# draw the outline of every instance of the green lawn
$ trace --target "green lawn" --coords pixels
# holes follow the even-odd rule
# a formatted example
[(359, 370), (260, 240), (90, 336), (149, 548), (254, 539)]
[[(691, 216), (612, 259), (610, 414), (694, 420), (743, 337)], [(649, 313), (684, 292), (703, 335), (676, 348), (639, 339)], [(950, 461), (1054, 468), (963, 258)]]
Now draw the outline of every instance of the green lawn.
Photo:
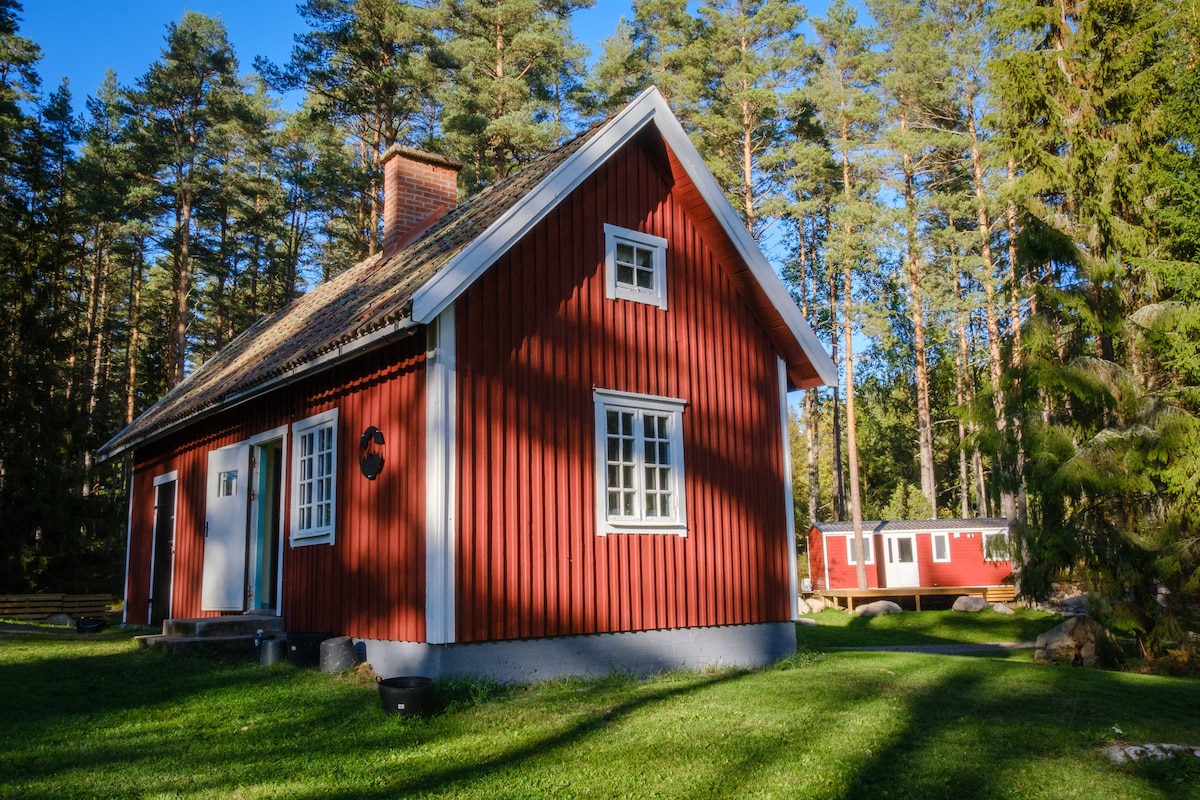
[(898, 653), (839, 652), (820, 655), (804, 651), (778, 667), (755, 672), (676, 673), (647, 680), (564, 681), (502, 691), (467, 685), (438, 687), (443, 710), (427, 721), (384, 716), (374, 687), (366, 678), (196, 657), (171, 658), (138, 649), (125, 634), (77, 635), (0, 634), (0, 797), (506, 798), (591, 797), (972, 798), (1200, 798), (1200, 757), (1149, 766), (1116, 766), (1099, 757), (1099, 746), (1113, 740), (1200, 744), (1200, 682), (1178, 679), (1034, 665), (1005, 660)]
[(1063, 616), (1019, 608), (1011, 615), (1002, 615), (989, 608), (975, 613), (948, 611), (906, 612), (869, 618), (857, 617), (843, 611), (829, 609), (809, 617), (819, 623), (814, 627), (798, 626), (799, 645), (816, 649), (864, 646), (929, 645), (965, 643), (978, 644), (1034, 642), (1039, 634), (1063, 622)]

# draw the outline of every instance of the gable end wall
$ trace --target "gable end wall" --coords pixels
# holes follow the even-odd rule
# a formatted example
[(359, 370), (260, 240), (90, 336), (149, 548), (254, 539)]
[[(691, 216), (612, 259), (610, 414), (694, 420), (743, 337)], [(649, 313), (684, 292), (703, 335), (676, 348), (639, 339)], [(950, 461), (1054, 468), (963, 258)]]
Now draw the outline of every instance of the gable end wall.
[[(459, 386), (458, 642), (784, 621), (791, 618), (777, 355), (731, 275), (691, 219), (664, 161), (633, 142), (591, 176), (469, 288), (457, 301)], [(593, 388), (673, 397), (687, 402), (683, 418), (688, 536), (655, 534), (596, 535)], [(668, 309), (605, 297), (603, 262), (605, 222), (666, 238)]]

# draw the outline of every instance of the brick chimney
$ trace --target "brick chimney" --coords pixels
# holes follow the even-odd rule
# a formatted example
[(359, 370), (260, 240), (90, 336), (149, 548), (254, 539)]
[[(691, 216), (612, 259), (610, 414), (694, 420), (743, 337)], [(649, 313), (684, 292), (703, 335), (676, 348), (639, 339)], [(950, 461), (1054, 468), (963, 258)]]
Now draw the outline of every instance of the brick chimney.
[(382, 161), (384, 169), (384, 222), (383, 257), (388, 258), (416, 238), (457, 204), (457, 175), (462, 163), (450, 158), (394, 144), (383, 154)]

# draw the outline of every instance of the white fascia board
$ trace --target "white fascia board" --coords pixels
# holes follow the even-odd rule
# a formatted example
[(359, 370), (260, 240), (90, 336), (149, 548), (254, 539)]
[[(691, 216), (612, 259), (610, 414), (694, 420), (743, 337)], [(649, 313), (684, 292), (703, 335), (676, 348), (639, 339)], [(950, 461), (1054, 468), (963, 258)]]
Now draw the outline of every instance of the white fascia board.
[(657, 96), (656, 90), (647, 90), (618, 114), (598, 133), (497, 220), (461, 252), (434, 277), (417, 290), (412, 299), (412, 318), (416, 323), (427, 324), (433, 320), (514, 244), (555, 208), (558, 203), (577, 187), (656, 115), (657, 108), (645, 102), (651, 91)]

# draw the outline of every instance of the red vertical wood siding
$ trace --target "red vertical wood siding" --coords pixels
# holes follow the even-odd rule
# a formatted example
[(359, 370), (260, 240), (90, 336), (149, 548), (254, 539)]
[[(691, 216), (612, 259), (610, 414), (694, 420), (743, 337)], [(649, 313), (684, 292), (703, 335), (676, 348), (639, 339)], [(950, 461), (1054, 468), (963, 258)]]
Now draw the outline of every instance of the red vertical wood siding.
[[(832, 534), (825, 537), (826, 546), (825, 555), (828, 565), (830, 589), (858, 588), (856, 566), (850, 562), (847, 542), (853, 535)], [(868, 588), (877, 588), (884, 585), (882, 540), (880, 536), (864, 531), (864, 538), (870, 539), (874, 563), (867, 563)], [(820, 541), (821, 537), (819, 533), (816, 540)]]
[[(334, 408), (339, 409), (335, 543), (292, 547), (287, 541), (290, 514), (290, 463), (284, 464), (283, 585), (281, 604), (286, 626), (292, 630), (326, 630), (362, 637), (417, 641), (424, 640), (425, 572), (425, 341), (419, 334), (224, 412), (136, 452), (126, 603), (130, 622), (145, 622), (153, 540), (153, 477), (175, 469), (179, 474), (172, 615), (178, 617), (206, 616), (200, 609), (207, 452)], [(362, 476), (358, 466), (359, 436), (371, 424), (381, 429), (385, 436), (383, 472), (373, 482)], [(293, 456), (289, 427), (288, 462)]]
[[(726, 242), (713, 242), (713, 226), (693, 225), (695, 205), (681, 176), (673, 179), (665, 160), (632, 143), (604, 165), (472, 285), (458, 301), (459, 518), (457, 620), (459, 642), (788, 620), (790, 600), (776, 353), (736, 282)], [(684, 399), (683, 428), (688, 536), (634, 534), (596, 535), (593, 387)], [(641, 303), (606, 300), (604, 284), (604, 222), (667, 238), (667, 311)]]
[(934, 586), (988, 586), (1001, 585), (1012, 576), (1012, 562), (1007, 560), (989, 561), (985, 559), (982, 545), (983, 537), (980, 531), (964, 531), (957, 533), (947, 532), (950, 557), (950, 562), (933, 562), (932, 535), (923, 533), (918, 536), (918, 555), (923, 585)]

